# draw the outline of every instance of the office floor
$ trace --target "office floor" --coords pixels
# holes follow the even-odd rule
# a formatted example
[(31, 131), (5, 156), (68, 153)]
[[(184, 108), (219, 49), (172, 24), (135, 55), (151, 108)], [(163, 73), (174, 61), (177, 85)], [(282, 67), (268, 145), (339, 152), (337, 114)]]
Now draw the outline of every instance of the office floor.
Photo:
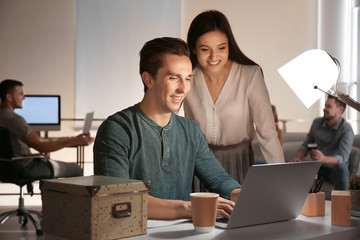
[[(31, 222), (30, 221), (24, 226), (21, 225), (18, 221), (18, 217), (16, 216), (14, 217), (13, 217), (1, 226), (0, 227), (0, 239), (17, 240), (64, 240), (64, 238), (62, 238), (51, 235), (45, 233), (41, 236), (37, 236), (36, 233), (35, 228)], [(0, 206), (0, 213), (2, 213), (8, 211), (15, 210), (16, 208), (17, 207)], [(37, 206), (33, 207), (30, 206), (25, 208), (38, 211), (42, 210), (40, 206)], [(38, 220), (36, 216), (36, 220)]]

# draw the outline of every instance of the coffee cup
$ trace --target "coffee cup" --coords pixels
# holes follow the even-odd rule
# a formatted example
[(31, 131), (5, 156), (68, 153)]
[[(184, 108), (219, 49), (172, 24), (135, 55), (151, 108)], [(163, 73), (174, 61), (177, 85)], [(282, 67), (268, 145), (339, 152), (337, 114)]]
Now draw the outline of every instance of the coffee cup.
[(314, 149), (317, 149), (317, 144), (315, 143), (309, 143), (307, 146), (307, 147), (309, 150), (310, 151)]
[(190, 194), (192, 213), (192, 219), (195, 231), (201, 233), (211, 232), (214, 228), (216, 220), (217, 207), (217, 203), (219, 194), (215, 193), (205, 192), (199, 192), (197, 193), (192, 193)]

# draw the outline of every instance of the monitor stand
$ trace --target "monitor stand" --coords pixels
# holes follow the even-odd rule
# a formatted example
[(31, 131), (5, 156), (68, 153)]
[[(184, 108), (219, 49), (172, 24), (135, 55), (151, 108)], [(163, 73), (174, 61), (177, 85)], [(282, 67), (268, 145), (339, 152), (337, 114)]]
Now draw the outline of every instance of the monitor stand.
[[(47, 130), (43, 131), (37, 131), (34, 132), (41, 138), (44, 138), (46, 139), (50, 136), (49, 135)], [(44, 136), (42, 137), (42, 133), (41, 135), (42, 132), (44, 133)]]
[(44, 131), (44, 138), (48, 139), (47, 138), (49, 137), (48, 132), (49, 131)]

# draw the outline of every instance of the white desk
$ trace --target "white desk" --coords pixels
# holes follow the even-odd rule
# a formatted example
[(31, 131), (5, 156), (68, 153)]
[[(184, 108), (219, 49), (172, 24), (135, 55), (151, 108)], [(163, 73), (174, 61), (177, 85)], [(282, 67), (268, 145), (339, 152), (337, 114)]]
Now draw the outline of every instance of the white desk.
[(324, 217), (308, 217), (301, 215), (296, 220), (261, 225), (227, 230), (216, 228), (211, 233), (199, 234), (194, 231), (192, 223), (189, 221), (174, 221), (170, 222), (166, 221), (161, 221), (149, 220), (147, 234), (129, 238), (133, 240), (152, 239), (180, 239), (184, 240), (188, 239), (205, 240), (212, 239), (227, 240), (240, 239), (244, 240), (253, 239), (272, 239), (276, 240), (283, 239), (320, 239), (333, 240), (360, 239), (360, 218), (352, 217), (352, 227), (343, 227), (331, 225), (331, 205), (330, 201), (326, 201), (326, 213)]
[[(78, 165), (83, 169), (84, 169), (85, 157), (85, 147), (91, 144), (94, 140), (94, 138), (91, 138), (88, 145), (81, 145), (69, 146), (69, 148), (76, 148), (77, 152), (76, 163)], [(44, 141), (53, 141), (64, 140), (69, 138), (71, 137), (48, 137), (46, 138), (40, 138)], [(45, 153), (48, 155), (49, 155), (49, 153)]]

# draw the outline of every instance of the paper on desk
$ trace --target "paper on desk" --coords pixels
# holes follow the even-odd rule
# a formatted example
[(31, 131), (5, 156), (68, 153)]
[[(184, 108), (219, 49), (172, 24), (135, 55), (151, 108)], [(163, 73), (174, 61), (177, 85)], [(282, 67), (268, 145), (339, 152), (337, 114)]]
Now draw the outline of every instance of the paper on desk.
[(147, 225), (148, 229), (153, 228), (157, 228), (169, 226), (185, 223), (189, 223), (192, 221), (188, 219), (180, 219), (178, 220), (170, 220), (172, 221), (164, 220), (149, 220), (147, 221)]

